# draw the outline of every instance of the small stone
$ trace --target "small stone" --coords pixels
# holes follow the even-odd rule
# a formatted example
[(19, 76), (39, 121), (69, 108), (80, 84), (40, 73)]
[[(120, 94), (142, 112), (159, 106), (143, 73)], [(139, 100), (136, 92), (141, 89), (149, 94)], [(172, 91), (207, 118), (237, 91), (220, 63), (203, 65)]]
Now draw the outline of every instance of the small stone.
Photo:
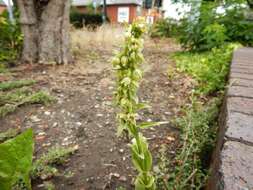
[(33, 116), (32, 115), (30, 119), (33, 121), (31, 122), (40, 122), (42, 120), (37, 117), (39, 116), (34, 115)]
[(175, 141), (175, 138), (170, 136), (168, 136), (167, 139), (168, 140), (172, 142), (173, 141)]
[(76, 122), (77, 127), (78, 126), (81, 126), (83, 124), (80, 122)]
[(125, 161), (126, 159), (126, 157), (122, 157), (124, 158), (121, 160)]
[(120, 174), (118, 173), (111, 173), (108, 175), (118, 178), (120, 178)]
[(47, 133), (43, 132), (41, 132), (37, 134), (39, 135), (37, 136), (43, 136)]
[(51, 115), (51, 112), (47, 111), (43, 113), (48, 116)]
[(53, 127), (57, 127), (58, 123), (56, 122), (54, 122)]
[(45, 186), (44, 184), (40, 184), (36, 186), (39, 188), (41, 188)]
[(45, 143), (41, 145), (44, 147), (48, 147), (52, 144), (50, 143)]
[(128, 179), (124, 176), (120, 176), (119, 181), (126, 182), (127, 180)]
[(166, 112), (163, 114), (168, 115), (172, 115), (172, 113), (170, 112)]
[(124, 149), (119, 149), (119, 152), (122, 153), (124, 152)]
[(103, 117), (103, 114), (97, 114), (98, 117)]

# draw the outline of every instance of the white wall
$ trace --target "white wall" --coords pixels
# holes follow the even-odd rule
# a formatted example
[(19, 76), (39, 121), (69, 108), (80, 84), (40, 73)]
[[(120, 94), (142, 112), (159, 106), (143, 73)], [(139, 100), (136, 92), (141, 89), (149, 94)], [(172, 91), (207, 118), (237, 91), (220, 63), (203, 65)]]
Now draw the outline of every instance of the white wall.
[[(163, 5), (163, 9), (165, 12), (165, 17), (170, 17), (175, 19), (179, 19), (183, 17), (183, 13), (185, 12), (190, 10), (190, 7), (188, 6), (186, 6), (180, 3), (174, 4), (172, 4), (171, 0), (164, 0)], [(182, 12), (182, 13), (180, 16), (177, 11)], [(178, 9), (178, 11), (176, 10)]]

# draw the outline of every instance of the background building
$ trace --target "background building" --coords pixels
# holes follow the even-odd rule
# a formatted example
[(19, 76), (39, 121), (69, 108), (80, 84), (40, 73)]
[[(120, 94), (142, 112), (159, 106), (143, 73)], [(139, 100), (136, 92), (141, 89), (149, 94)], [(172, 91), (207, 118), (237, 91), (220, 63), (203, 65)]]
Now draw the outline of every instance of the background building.
[(0, 15), (5, 9), (6, 11), (7, 7), (3, 0), (0, 0)]
[[(111, 23), (121, 23), (125, 22), (130, 23), (137, 17), (141, 15), (142, 0), (107, 0), (107, 15)], [(76, 7), (79, 12), (86, 13), (90, 12), (93, 7), (94, 10), (92, 11), (97, 12), (102, 12), (103, 8), (103, 0), (73, 0), (72, 6)]]

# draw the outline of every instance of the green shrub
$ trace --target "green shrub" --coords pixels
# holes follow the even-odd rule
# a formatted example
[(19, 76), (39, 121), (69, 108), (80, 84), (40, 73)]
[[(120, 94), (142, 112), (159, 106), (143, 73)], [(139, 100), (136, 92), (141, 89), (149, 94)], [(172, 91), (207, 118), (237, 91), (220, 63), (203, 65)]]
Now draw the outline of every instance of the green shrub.
[[(178, 39), (183, 48), (193, 51), (205, 51), (210, 50), (215, 47), (220, 47), (226, 42), (238, 42), (244, 45), (248, 45), (249, 46), (253, 45), (253, 24), (252, 20), (248, 20), (246, 12), (247, 13), (248, 9), (242, 6), (238, 3), (234, 3), (230, 4), (231, 2), (227, 1), (224, 7), (226, 13), (222, 14), (217, 13), (217, 8), (221, 5), (218, 1), (214, 2), (209, 1), (209, 2), (202, 1), (199, 11), (199, 17), (193, 12), (189, 12), (188, 18), (185, 18), (180, 21), (180, 25), (178, 28)], [(196, 16), (193, 20), (192, 18), (192, 14)]]
[(201, 51), (210, 50), (213, 46), (214, 45), (210, 46), (207, 42), (211, 41), (207, 39), (209, 37), (204, 31), (208, 26), (215, 23), (215, 17), (216, 13), (215, 12), (217, 4), (208, 2), (202, 2), (202, 4), (200, 10), (199, 16), (193, 19), (188, 19), (193, 17), (191, 15), (197, 14), (193, 12), (189, 12), (189, 18), (182, 19), (180, 23), (180, 28), (181, 28), (180, 32), (178, 36), (178, 39), (183, 48), (188, 49), (192, 51)]
[(217, 23), (212, 24), (205, 27), (202, 33), (204, 41), (204, 44), (202, 45), (202, 49), (211, 49), (216, 47), (220, 47), (224, 44), (226, 39), (227, 39), (226, 32), (226, 28), (223, 26)]
[(252, 20), (248, 20), (246, 15), (245, 12), (245, 8), (239, 7), (235, 7), (232, 9), (227, 9), (225, 15), (221, 16), (218, 21), (221, 24), (226, 28), (226, 34), (228, 38), (228, 41), (237, 42), (247, 46), (253, 46), (253, 22)]
[(174, 20), (170, 19), (166, 18), (168, 19), (161, 19), (155, 22), (152, 26), (150, 30), (150, 36), (153, 37), (165, 37), (167, 38), (175, 36), (176, 32), (178, 25), (177, 27), (177, 22)]
[[(14, 60), (18, 57), (20, 52), (21, 52), (22, 46), (23, 37), (22, 36), (20, 27), (19, 23), (12, 24), (8, 19), (8, 14), (9, 13), (5, 12), (1, 15), (0, 16), (0, 63), (2, 62), (6, 62)], [(18, 17), (18, 13), (15, 13), (16, 17)]]

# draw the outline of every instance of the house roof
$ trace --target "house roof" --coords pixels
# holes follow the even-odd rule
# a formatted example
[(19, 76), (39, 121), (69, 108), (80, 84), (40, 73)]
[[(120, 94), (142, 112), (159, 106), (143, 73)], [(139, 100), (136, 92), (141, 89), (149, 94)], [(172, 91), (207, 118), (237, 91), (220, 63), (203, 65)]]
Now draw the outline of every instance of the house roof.
[[(107, 0), (107, 5), (123, 4), (131, 4), (142, 5), (142, 0)], [(72, 5), (77, 6), (86, 6), (94, 2), (96, 2), (97, 5), (101, 5), (103, 4), (103, 0), (73, 0), (72, 3)]]

